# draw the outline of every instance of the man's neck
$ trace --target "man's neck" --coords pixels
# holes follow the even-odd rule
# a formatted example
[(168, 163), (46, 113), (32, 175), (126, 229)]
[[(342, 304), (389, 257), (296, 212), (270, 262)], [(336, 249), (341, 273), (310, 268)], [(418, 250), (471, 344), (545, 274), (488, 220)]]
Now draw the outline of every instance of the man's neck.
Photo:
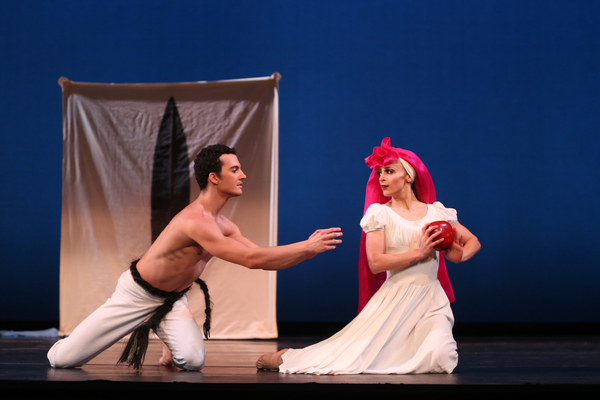
[(224, 206), (228, 200), (231, 196), (224, 195), (224, 194), (209, 187), (205, 191), (201, 192), (196, 201), (202, 205), (206, 213), (214, 217), (216, 217)]

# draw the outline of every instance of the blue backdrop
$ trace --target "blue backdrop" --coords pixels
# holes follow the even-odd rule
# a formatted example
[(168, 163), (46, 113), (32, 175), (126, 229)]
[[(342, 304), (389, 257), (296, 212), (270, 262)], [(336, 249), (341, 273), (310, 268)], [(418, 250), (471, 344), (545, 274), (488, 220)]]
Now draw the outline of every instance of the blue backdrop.
[(62, 168), (62, 102), (58, 78), (64, 76), (74, 81), (115, 83), (172, 82), (245, 78), (280, 73), (280, 154), (279, 243), (303, 240), (318, 227), (341, 226), (345, 232), (344, 242), (339, 248), (278, 274), (278, 316), (281, 321), (348, 321), (355, 315), (357, 304), (357, 258), (365, 185), (369, 172), (363, 161), (386, 135), (391, 137), (393, 145), (415, 151), (427, 165), (435, 181), (439, 200), (458, 210), (459, 220), (480, 238), (484, 249), (469, 263), (448, 266), (457, 298), (453, 308), (458, 322), (599, 322), (598, 271), (594, 230), (599, 224), (598, 200), (600, 103), (600, 2), (567, 0), (562, 1), (480, 0), (446, 1), (421, 0), (269, 1), (151, 1), (147, 0), (55, 1), (0, 0), (0, 163), (3, 188), (0, 192), (1, 320), (57, 320)]

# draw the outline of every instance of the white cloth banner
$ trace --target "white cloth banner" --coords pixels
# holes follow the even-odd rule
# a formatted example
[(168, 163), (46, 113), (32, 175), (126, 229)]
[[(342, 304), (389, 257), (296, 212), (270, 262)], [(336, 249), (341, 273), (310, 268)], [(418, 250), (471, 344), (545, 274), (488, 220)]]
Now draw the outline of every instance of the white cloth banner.
[[(221, 143), (235, 148), (246, 176), (243, 196), (230, 200), (222, 212), (237, 224), (245, 236), (260, 246), (277, 245), (278, 87), (279, 74), (270, 77), (228, 81), (164, 84), (103, 84), (79, 83), (61, 79), (63, 91), (63, 193), (60, 266), (60, 335), (67, 335), (87, 316), (110, 297), (116, 286), (117, 279), (129, 266), (131, 261), (142, 256), (151, 244), (151, 196), (155, 147), (168, 102), (174, 104), (184, 132), (189, 161), (190, 187), (190, 202), (198, 196), (199, 190), (193, 175), (193, 161), (197, 153), (207, 145)], [(209, 288), (213, 307), (211, 338), (220, 339), (277, 338), (276, 313), (276, 272), (251, 270), (213, 258), (202, 275)], [(204, 323), (204, 300), (197, 284), (188, 292), (190, 308), (200, 326)]]

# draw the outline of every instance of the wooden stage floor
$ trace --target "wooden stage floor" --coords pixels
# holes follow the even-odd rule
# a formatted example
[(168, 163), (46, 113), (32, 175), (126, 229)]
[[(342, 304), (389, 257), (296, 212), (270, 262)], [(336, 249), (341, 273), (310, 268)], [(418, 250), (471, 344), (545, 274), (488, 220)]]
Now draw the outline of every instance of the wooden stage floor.
[(275, 372), (257, 371), (253, 365), (259, 356), (286, 347), (302, 347), (319, 341), (319, 337), (291, 338), (284, 337), (277, 340), (210, 340), (206, 342), (207, 354), (206, 368), (199, 372), (187, 372), (156, 365), (161, 351), (160, 342), (155, 339), (151, 342), (144, 367), (139, 371), (115, 364), (124, 342), (120, 342), (97, 357), (84, 367), (67, 370), (55, 370), (49, 367), (45, 354), (55, 340), (22, 338), (0, 338), (0, 387), (2, 399), (19, 398), (29, 394), (52, 398), (136, 398), (144, 394), (152, 395), (201, 394), (204, 398), (222, 396), (228, 393), (242, 395), (246, 398), (277, 394), (323, 397), (338, 393), (372, 393), (381, 396), (421, 396), (427, 393), (458, 393), (476, 396), (486, 393), (523, 393), (546, 396), (550, 393), (600, 393), (600, 337), (550, 337), (546, 338), (524, 337), (475, 337), (457, 338), (459, 349), (459, 365), (453, 374), (317, 376), (309, 375), (286, 375)]

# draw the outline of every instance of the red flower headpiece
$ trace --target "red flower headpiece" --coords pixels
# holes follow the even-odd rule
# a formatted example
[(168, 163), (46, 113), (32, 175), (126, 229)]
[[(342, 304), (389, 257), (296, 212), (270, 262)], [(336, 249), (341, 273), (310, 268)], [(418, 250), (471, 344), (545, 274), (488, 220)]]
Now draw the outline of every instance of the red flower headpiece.
[(401, 157), (399, 150), (391, 146), (391, 142), (389, 137), (383, 139), (380, 147), (375, 147), (373, 150), (373, 154), (366, 158), (365, 161), (368, 167), (371, 169), (384, 166), (396, 160)]

